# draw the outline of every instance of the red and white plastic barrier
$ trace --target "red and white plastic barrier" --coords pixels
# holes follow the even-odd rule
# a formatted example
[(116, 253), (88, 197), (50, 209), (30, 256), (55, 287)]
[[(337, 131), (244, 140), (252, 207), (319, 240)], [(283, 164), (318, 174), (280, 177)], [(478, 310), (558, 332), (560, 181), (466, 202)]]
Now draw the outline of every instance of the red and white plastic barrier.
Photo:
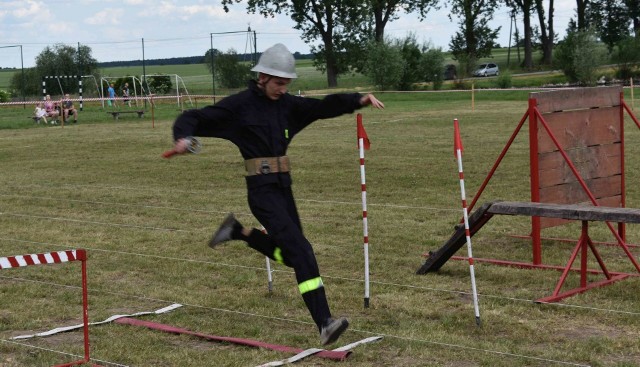
[(23, 267), (31, 265), (50, 264), (61, 263), (78, 260), (84, 261), (86, 258), (78, 258), (78, 251), (80, 251), (80, 257), (86, 257), (84, 250), (68, 250), (66, 251), (62, 251), (47, 253), (34, 254), (5, 257), (0, 258), (0, 269)]
[(89, 362), (90, 358), (89, 353), (89, 332), (88, 309), (88, 302), (87, 279), (86, 262), (87, 258), (85, 249), (71, 250), (34, 254), (12, 256), (0, 258), (0, 269), (6, 269), (37, 265), (56, 264), (64, 263), (74, 261), (81, 261), (82, 281), (83, 315), (84, 347), (84, 359), (55, 366), (56, 367), (63, 367), (79, 365)]

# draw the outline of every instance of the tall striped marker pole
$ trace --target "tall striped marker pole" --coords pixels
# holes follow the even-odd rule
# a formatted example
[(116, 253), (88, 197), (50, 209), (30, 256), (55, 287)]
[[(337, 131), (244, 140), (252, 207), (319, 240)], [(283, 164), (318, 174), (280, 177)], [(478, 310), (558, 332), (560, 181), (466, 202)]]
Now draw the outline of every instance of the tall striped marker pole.
[(464, 179), (462, 160), (462, 154), (463, 148), (460, 133), (458, 119), (454, 119), (454, 154), (457, 159), (460, 183), (464, 222), (469, 264), (472, 290), (476, 323), (479, 327), (481, 323), (480, 317), (477, 292), (475, 279), (474, 264), (472, 252), (472, 248), (470, 230), (469, 226), (467, 206)]
[(369, 245), (368, 236), (368, 223), (367, 214), (366, 191), (365, 168), (364, 149), (368, 150), (370, 147), (370, 143), (367, 135), (362, 123), (362, 115), (357, 113), (357, 133), (359, 152), (361, 180), (362, 202), (363, 233), (364, 265), (365, 263), (364, 277), (365, 281), (364, 302), (364, 307), (369, 308), (369, 260), (368, 249)]

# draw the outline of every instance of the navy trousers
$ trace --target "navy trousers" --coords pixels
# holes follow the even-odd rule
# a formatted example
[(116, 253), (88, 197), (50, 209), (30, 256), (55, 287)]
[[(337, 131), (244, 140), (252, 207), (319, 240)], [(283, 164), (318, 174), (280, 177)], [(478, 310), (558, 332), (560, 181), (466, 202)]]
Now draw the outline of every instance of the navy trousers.
[[(308, 240), (304, 237), (298, 213), (290, 186), (283, 187), (275, 183), (249, 188), (248, 199), (249, 206), (253, 214), (265, 228), (268, 235), (254, 229), (248, 239), (248, 245), (268, 257), (274, 260), (294, 269), (298, 285), (316, 279), (320, 280), (319, 268), (311, 245)], [(315, 289), (301, 291), (304, 300), (319, 330), (331, 315), (323, 286), (321, 282)]]

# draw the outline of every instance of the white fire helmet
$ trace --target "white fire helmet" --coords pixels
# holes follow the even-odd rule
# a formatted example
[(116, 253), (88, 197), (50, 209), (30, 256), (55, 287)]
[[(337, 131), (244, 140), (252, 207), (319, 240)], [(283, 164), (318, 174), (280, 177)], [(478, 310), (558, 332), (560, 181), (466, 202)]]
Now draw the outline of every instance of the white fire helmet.
[(259, 59), (257, 65), (252, 68), (251, 71), (262, 73), (278, 77), (292, 79), (297, 78), (297, 75), (295, 71), (295, 60), (293, 56), (286, 46), (280, 43), (278, 43), (263, 52)]

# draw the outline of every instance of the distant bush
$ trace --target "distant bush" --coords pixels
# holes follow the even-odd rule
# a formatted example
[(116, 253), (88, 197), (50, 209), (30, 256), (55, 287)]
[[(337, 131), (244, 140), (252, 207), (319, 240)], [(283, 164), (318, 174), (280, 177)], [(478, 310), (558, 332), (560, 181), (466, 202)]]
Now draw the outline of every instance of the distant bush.
[(392, 45), (389, 41), (383, 42), (371, 42), (367, 47), (369, 56), (365, 63), (363, 72), (379, 90), (388, 90), (393, 88), (398, 85), (402, 77), (404, 68), (404, 63), (401, 52), (397, 45)]
[(239, 56), (235, 50), (231, 49), (225, 54), (220, 54), (214, 59), (216, 76), (216, 80), (218, 80), (221, 86), (228, 88), (239, 88), (245, 86), (247, 82), (251, 78), (253, 74), (251, 71), (251, 65), (239, 61)]
[(512, 87), (513, 86), (512, 81), (512, 76), (510, 72), (507, 71), (502, 73), (496, 78), (495, 82), (498, 88), (507, 89)]
[(614, 53), (614, 61), (618, 63), (618, 68), (615, 76), (619, 79), (628, 79), (640, 76), (640, 38), (634, 37), (627, 37), (618, 43), (616, 50)]
[(10, 94), (7, 92), (3, 90), (0, 90), (0, 102), (8, 102), (10, 97)]
[(422, 55), (420, 62), (420, 70), (426, 82), (433, 82), (433, 90), (441, 90), (444, 78), (444, 70), (443, 66), (444, 62), (444, 54), (440, 48), (431, 48), (426, 45), (425, 47), (425, 51)]
[(555, 50), (554, 57), (554, 61), (559, 68), (565, 73), (570, 82), (577, 82), (583, 85), (595, 85), (597, 81), (597, 68), (606, 61), (606, 49), (598, 42), (595, 34), (591, 31), (570, 32), (565, 39), (559, 43)]
[(467, 90), (471, 89), (469, 82), (466, 82), (462, 79), (455, 79), (453, 83), (453, 89), (460, 90)]
[(170, 75), (152, 75), (146, 77), (146, 81), (151, 93), (161, 95), (167, 94), (171, 90), (173, 89), (173, 86)]

